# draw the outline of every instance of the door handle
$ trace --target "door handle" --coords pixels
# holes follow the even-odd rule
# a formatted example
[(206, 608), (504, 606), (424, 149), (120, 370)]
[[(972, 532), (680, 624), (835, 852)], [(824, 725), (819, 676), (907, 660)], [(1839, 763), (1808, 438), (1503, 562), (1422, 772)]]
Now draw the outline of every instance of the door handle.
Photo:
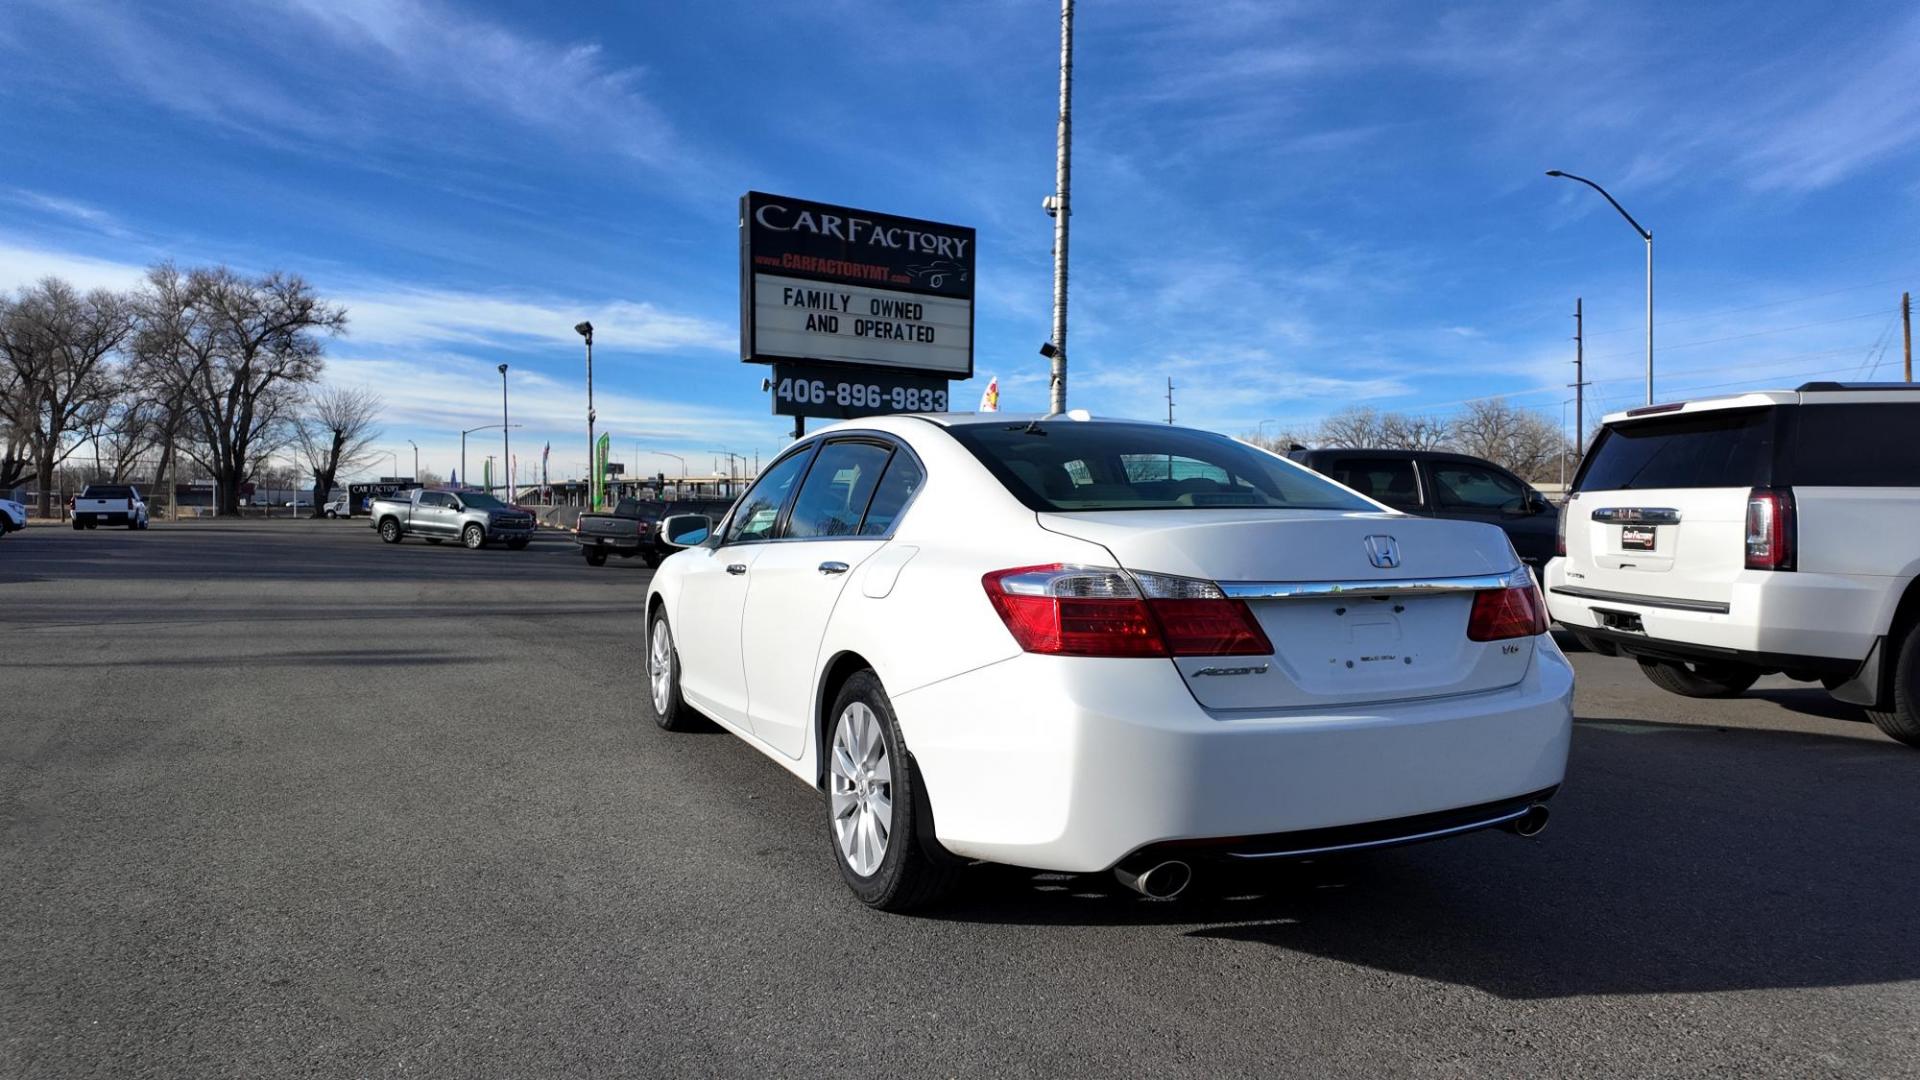
[(726, 568), (726, 572), (734, 576), (743, 575), (747, 572), (747, 568), (746, 564), (733, 563), (735, 564), (729, 564)]
[(839, 561), (826, 561), (819, 564), (818, 571), (824, 575), (834, 575), (846, 573), (849, 567), (847, 563)]

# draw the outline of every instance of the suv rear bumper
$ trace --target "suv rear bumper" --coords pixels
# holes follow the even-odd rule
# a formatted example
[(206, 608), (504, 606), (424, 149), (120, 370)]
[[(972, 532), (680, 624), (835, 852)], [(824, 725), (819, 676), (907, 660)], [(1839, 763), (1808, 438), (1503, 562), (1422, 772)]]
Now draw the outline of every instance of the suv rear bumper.
[(1824, 674), (1851, 673), (1858, 668), (1882, 632), (1890, 581), (1884, 578), (1859, 578), (1843, 575), (1753, 571), (1742, 573), (1731, 585), (1724, 603), (1589, 588), (1567, 580), (1567, 559), (1556, 558), (1549, 562), (1544, 582), (1550, 616), (1566, 628), (1629, 655), (1699, 662), (1737, 662), (1768, 669)]

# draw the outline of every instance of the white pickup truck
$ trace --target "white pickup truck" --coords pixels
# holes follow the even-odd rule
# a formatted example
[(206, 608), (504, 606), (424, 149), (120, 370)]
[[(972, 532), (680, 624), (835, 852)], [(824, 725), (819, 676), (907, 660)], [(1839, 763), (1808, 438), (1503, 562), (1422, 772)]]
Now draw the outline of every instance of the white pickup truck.
[(129, 485), (105, 484), (90, 484), (72, 500), (72, 523), (75, 530), (95, 528), (100, 525), (119, 525), (130, 529), (146, 529), (149, 523), (147, 506), (137, 489)]

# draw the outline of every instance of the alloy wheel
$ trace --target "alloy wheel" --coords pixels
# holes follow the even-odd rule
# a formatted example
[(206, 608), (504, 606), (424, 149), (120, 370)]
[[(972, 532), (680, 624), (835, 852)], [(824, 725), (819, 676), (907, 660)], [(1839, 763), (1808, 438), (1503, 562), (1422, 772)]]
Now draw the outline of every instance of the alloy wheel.
[(892, 824), (892, 770), (879, 718), (866, 703), (854, 701), (842, 712), (836, 724), (832, 742), (829, 784), (834, 833), (841, 852), (854, 873), (864, 878), (875, 873), (886, 857)]
[(663, 619), (654, 623), (648, 650), (648, 672), (653, 706), (657, 715), (665, 716), (670, 702), (672, 687), (672, 648), (670, 634), (666, 623)]

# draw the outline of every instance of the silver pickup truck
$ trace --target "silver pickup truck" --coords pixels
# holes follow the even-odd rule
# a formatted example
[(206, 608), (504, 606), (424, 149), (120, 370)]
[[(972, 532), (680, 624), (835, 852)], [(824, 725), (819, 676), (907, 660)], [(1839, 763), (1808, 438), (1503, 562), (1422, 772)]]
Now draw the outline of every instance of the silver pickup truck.
[(477, 492), (427, 491), (414, 489), (393, 497), (374, 499), (369, 510), (372, 526), (386, 543), (398, 543), (407, 536), (418, 536), (434, 544), (454, 539), (469, 549), (478, 549), (493, 541), (501, 541), (514, 550), (526, 548), (536, 527), (532, 515), (507, 504), (489, 494)]

